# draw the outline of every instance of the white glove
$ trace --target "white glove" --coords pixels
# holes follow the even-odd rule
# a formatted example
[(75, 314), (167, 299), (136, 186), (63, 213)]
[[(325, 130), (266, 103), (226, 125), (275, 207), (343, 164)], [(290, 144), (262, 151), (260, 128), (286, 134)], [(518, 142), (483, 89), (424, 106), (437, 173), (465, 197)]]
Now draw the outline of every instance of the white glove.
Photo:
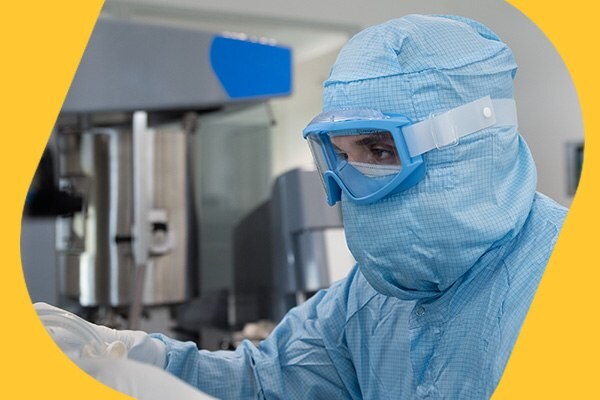
[(124, 357), (161, 368), (165, 368), (166, 360), (166, 348), (163, 342), (152, 338), (144, 331), (117, 330), (91, 323), (69, 312), (44, 303), (35, 303), (34, 307), (40, 318), (56, 343), (71, 359), (87, 358), (91, 357), (114, 358)]

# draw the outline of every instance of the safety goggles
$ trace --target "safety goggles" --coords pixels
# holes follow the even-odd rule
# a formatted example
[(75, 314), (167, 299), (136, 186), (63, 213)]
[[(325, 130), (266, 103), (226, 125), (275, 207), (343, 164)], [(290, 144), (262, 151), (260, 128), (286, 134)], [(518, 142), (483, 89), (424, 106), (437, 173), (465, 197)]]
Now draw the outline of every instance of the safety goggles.
[(427, 165), (422, 154), (435, 149), (444, 149), (458, 144), (460, 138), (493, 126), (517, 125), (516, 105), (513, 99), (492, 99), (487, 96), (436, 115), (432, 114), (427, 119), (415, 123), (405, 116), (398, 114), (390, 114), (370, 109), (344, 110), (322, 113), (312, 120), (302, 133), (308, 142), (326, 191), (329, 205), (333, 205), (340, 200), (342, 189), (349, 199), (358, 204), (370, 204), (392, 194), (403, 191), (415, 185), (425, 177)]

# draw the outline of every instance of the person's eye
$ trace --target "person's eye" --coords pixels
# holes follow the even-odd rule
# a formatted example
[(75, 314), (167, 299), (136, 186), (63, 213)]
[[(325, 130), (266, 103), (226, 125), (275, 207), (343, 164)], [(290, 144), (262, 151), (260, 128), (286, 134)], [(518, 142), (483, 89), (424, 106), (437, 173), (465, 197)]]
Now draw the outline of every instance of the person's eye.
[(374, 156), (376, 161), (381, 162), (391, 161), (395, 160), (395, 155), (391, 148), (390, 148), (386, 146), (377, 145), (372, 147), (371, 148), (370, 150), (372, 155)]

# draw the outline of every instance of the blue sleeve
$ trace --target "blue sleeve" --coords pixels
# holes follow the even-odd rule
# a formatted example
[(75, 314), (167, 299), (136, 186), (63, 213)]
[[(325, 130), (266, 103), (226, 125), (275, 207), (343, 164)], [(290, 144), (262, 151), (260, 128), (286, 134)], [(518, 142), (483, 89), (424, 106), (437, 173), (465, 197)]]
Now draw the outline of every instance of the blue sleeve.
[(333, 399), (357, 397), (356, 390), (351, 388), (352, 396), (346, 387), (353, 387), (353, 368), (343, 344), (343, 332), (346, 315), (342, 281), (328, 290), (319, 292), (305, 303), (291, 310), (267, 339), (261, 342), (258, 348), (248, 341), (244, 341), (235, 351), (198, 351), (194, 342), (180, 342), (158, 334), (152, 336), (165, 342), (167, 349), (167, 363), (166, 370), (210, 395), (224, 399), (257, 398), (274, 398), (297, 399), (316, 398)]

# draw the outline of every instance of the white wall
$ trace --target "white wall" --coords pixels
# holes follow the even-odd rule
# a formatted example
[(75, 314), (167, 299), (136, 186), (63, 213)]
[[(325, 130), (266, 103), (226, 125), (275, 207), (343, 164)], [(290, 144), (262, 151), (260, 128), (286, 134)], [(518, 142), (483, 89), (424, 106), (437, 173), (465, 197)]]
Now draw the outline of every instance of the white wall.
[(567, 195), (565, 143), (583, 140), (583, 124), (575, 90), (566, 68), (551, 44), (534, 24), (506, 2), (498, 0), (383, 0), (369, 2), (362, 0), (350, 0), (335, 2), (319, 0), (290, 1), (272, 0), (107, 0), (107, 7), (121, 7), (123, 13), (164, 15), (170, 13), (174, 18), (185, 19), (214, 30), (221, 26), (273, 37), (294, 47), (295, 57), (294, 95), (285, 100), (276, 100), (271, 103), (278, 123), (275, 129), (273, 148), (274, 173), (279, 173), (298, 165), (310, 163), (310, 155), (300, 136), (301, 129), (320, 108), (320, 82), (326, 78), (331, 63), (341, 44), (340, 39), (361, 28), (409, 13), (453, 13), (477, 19), (498, 33), (513, 50), (519, 69), (515, 83), (515, 96), (518, 103), (520, 129), (532, 149), (539, 171), (539, 190), (568, 206), (572, 199)]
[(272, 100), (271, 104), (277, 125), (273, 127), (273, 155), (272, 164), (274, 177), (286, 171), (297, 167), (314, 168), (313, 160), (308, 147), (301, 134), (302, 128), (316, 115), (321, 111), (322, 105), (321, 97), (322, 83), (327, 77), (327, 73), (330, 67), (334, 63), (339, 47), (312, 59), (294, 63), (294, 94), (289, 98)]

